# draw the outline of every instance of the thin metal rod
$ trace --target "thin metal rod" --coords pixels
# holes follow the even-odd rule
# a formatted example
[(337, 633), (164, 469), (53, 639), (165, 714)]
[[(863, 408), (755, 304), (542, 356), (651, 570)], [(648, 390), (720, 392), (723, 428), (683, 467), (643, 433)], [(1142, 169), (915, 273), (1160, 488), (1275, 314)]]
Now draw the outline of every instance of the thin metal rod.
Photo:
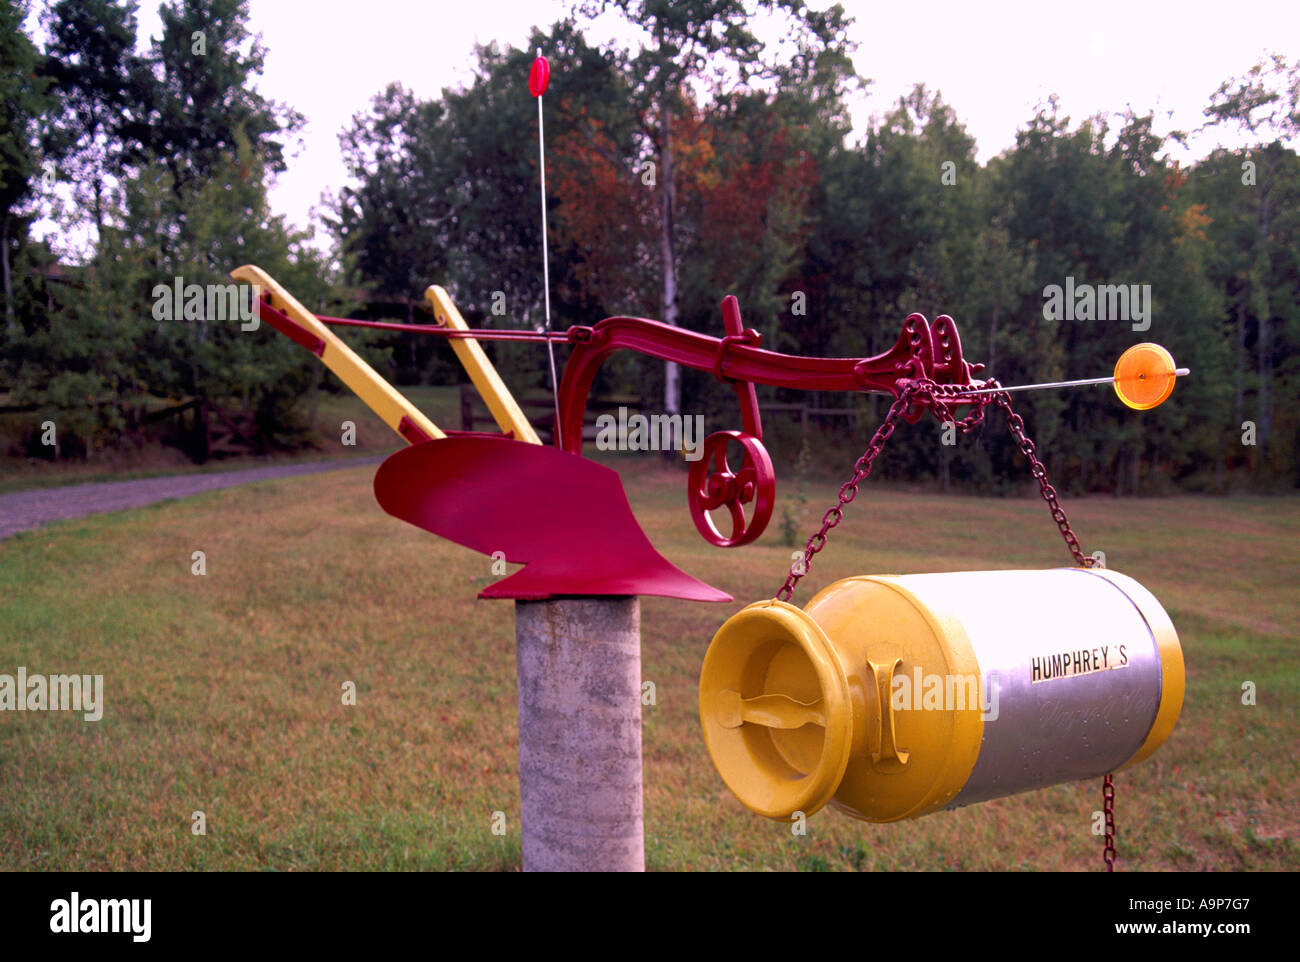
[[(977, 389), (961, 392), (966, 395), (997, 393), (1080, 386), (1115, 383), (1115, 376), (1107, 377), (1042, 383), (994, 388)], [(1190, 368), (1179, 368), (1174, 371), (1175, 376), (1184, 376), (1190, 374)]]
[[(543, 259), (545, 330), (549, 334), (551, 323), (549, 292), (549, 256), (546, 199), (546, 182), (544, 144), (543, 96), (539, 95), (537, 99), (538, 111), (539, 157)], [(547, 343), (555, 409), (554, 440), (558, 447), (563, 447), (561, 432), (561, 418), (558, 397), (558, 381), (553, 342), (548, 338)], [(539, 58), (542, 54), (540, 48), (536, 51)]]
[(531, 329), (479, 328), (455, 329), (426, 324), (411, 324), (339, 318), (317, 315), (317, 319), (330, 326), (358, 327), (432, 335), (448, 339), (462, 339), (541, 342), (546, 341), (558, 341), (567, 342), (571, 339), (568, 331), (540, 331)]

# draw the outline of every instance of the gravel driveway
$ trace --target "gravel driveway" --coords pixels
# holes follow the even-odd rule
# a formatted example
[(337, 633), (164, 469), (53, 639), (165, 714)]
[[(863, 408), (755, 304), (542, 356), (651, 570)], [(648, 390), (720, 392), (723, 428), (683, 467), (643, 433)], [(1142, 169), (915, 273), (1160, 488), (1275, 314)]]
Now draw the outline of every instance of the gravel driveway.
[(380, 463), (384, 458), (380, 456), (317, 463), (270, 466), (219, 473), (178, 475), (127, 481), (93, 483), (28, 490), (0, 495), (0, 539), (48, 522), (139, 507), (170, 498), (183, 498), (205, 491), (253, 482)]

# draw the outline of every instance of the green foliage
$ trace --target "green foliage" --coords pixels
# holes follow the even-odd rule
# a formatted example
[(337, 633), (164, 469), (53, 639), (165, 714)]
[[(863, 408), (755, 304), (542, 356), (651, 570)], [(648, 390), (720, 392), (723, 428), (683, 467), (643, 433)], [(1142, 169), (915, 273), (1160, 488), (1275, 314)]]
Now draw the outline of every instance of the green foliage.
[(35, 75), (40, 54), (22, 29), (27, 6), (15, 0), (3, 0), (0, 4), (0, 115), (4, 119), (0, 127), (0, 203), (7, 214), (29, 194), (40, 157), (36, 142), (36, 130), (39, 118), (48, 107), (45, 82)]
[(807, 487), (812, 463), (811, 447), (806, 436), (800, 445), (793, 474), (793, 490), (783, 501), (782, 513), (780, 523), (782, 543), (788, 547), (802, 546), (801, 537), (804, 536), (808, 521), (805, 517), (808, 505)]
[(266, 50), (248, 31), (249, 0), (166, 0), (159, 9), (164, 31), (154, 43), (150, 59), (155, 79), (147, 134), (139, 137), (150, 157), (168, 167), (177, 194), (192, 183), (204, 180), (241, 150), (241, 138), (253, 155), (273, 174), (285, 170), (283, 136), (300, 129), (304, 118), (286, 106), (267, 101), (253, 88), (252, 81), (262, 71)]
[[(40, 119), (50, 106), (46, 82), (35, 74), (40, 54), (22, 29), (27, 6), (14, 0), (0, 0), (0, 295), (3, 299), (3, 329), (6, 339), (36, 308), (35, 292), (24, 282), (32, 257), (26, 234), (31, 217), (27, 206), (34, 192), (41, 156), (38, 139)], [(15, 359), (0, 350), (0, 387), (12, 374)]]
[[(426, 286), (436, 283), (446, 287), (470, 323), (516, 327), (542, 324), (541, 241), (537, 183), (536, 104), (523, 87), (533, 56), (526, 50), (491, 45), (478, 49), (478, 79), (465, 90), (443, 92), (441, 99), (424, 104), (399, 86), (391, 86), (373, 99), (369, 113), (356, 116), (341, 140), (351, 182), (334, 197), (332, 228), (351, 266), (350, 279), (365, 286), (380, 301), (405, 313), (396, 320), (417, 320)], [(547, 33), (533, 32), (526, 48), (544, 47), (567, 68), (554, 74), (547, 97), (549, 139), (561, 143), (606, 113), (619, 84), (608, 59), (590, 47), (570, 23), (558, 23)], [(544, 359), (530, 346), (496, 345), (488, 349), (509, 381), (521, 393), (544, 384)], [(418, 381), (460, 370), (445, 345), (413, 344), (399, 336), (385, 342), (419, 362), (399, 372), (401, 382)], [(558, 293), (552, 313), (565, 324), (600, 319), (585, 299), (572, 277), (565, 251), (558, 251), (552, 276)], [(505, 314), (491, 310), (498, 291)]]
[[(43, 139), (51, 164), (42, 170), (72, 185), (71, 205), (52, 203), (49, 208), (69, 236), (88, 226), (95, 228), (82, 264), (59, 263), (46, 246), (26, 244), (18, 251), (21, 285), (5, 285), (8, 321), (0, 351), (9, 401), (59, 425), (57, 453), (91, 453), (137, 438), (148, 409), (193, 399), (252, 414), (257, 444), (268, 447), (299, 442), (303, 423), (293, 408), (318, 377), (301, 351), (270, 330), (240, 331), (238, 316), (209, 316), (210, 298), (196, 314), (169, 310), (172, 285), (229, 285), (228, 271), (242, 263), (256, 261), (312, 302), (326, 299), (332, 274), (327, 264), (268, 211), (264, 182), (266, 169), (284, 169), (279, 136), (292, 131), (301, 118), (260, 98), (250, 87), (264, 52), (248, 38), (246, 2), (195, 0), (163, 5), (163, 35), (148, 56), (135, 55), (135, 3), (94, 2), (57, 2), (43, 13), (49, 40), (43, 56), (10, 57), (3, 77), (50, 93), (27, 108), (44, 111)], [(21, 227), (20, 190), (6, 196), (5, 227)], [(27, 166), (13, 165), (32, 187), (33, 153), (29, 145)], [(204, 424), (195, 418), (194, 429), (205, 438)]]
[(141, 155), (134, 136), (148, 129), (150, 96), (153, 78), (144, 59), (135, 55), (136, 23), (135, 4), (96, 0), (63, 0), (43, 10), (42, 22), (50, 37), (40, 69), (57, 93), (57, 108), (51, 111), (43, 139), (49, 157), (57, 158), (59, 178), (72, 185), (74, 205), (88, 211), (97, 233), (103, 228), (110, 185), (124, 175), (131, 160)]

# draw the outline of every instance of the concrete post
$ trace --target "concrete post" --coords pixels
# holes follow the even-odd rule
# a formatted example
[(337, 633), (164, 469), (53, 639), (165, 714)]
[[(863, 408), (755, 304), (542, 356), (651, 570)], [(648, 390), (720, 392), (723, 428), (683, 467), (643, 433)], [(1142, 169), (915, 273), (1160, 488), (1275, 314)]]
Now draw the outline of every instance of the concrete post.
[(522, 843), (524, 871), (644, 871), (641, 729), (641, 692), (639, 598), (622, 596), (569, 598), (534, 602), (516, 601), (516, 619)]

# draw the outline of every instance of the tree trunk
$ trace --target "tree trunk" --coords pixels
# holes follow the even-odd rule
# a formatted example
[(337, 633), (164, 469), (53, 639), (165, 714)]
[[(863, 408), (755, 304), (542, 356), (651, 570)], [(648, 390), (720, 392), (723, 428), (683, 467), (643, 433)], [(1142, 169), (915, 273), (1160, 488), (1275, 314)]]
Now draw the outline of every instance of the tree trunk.
[(1244, 372), (1246, 364), (1246, 319), (1248, 288), (1240, 291), (1237, 306), (1237, 337), (1234, 378), (1235, 383), (1234, 418), (1234, 429), (1240, 432), (1244, 417)]
[[(661, 221), (660, 254), (662, 281), (662, 321), (675, 327), (678, 323), (678, 295), (675, 271), (676, 264), (674, 230), (675, 194), (671, 132), (671, 110), (667, 93), (661, 99), (659, 139), (662, 186), (661, 191)], [(665, 392), (664, 401), (665, 413), (670, 416), (681, 413), (681, 372), (677, 363), (667, 362), (665, 369)], [(672, 437), (671, 444), (664, 444), (673, 452), (680, 440)]]
[(309, 427), (312, 432), (318, 431), (319, 402), (322, 391), (322, 373), (325, 367), (321, 364), (311, 364), (312, 376), (310, 394)]
[(5, 304), (6, 330), (12, 331), (15, 325), (9, 255), (9, 240), (8, 229), (10, 217), (6, 210), (0, 230), (0, 263), (2, 267)]
[(195, 409), (196, 422), (196, 461), (201, 464), (206, 463), (211, 455), (211, 443), (209, 419), (209, 410), (206, 398), (200, 396), (197, 401)]
[(1255, 263), (1261, 267), (1256, 276), (1262, 289), (1254, 300), (1259, 309), (1258, 322), (1257, 355), (1259, 383), (1258, 403), (1260, 412), (1257, 443), (1260, 450), (1260, 465), (1264, 463), (1264, 452), (1270, 436), (1272, 415), (1270, 386), (1272, 363), (1271, 334), (1271, 310), (1269, 302), (1269, 279), (1271, 272), (1269, 211), (1268, 204), (1270, 191), (1266, 185), (1260, 188), (1260, 252)]
[(1257, 444), (1260, 449), (1261, 466), (1264, 458), (1264, 452), (1271, 434), (1272, 419), (1270, 382), (1272, 369), (1271, 324), (1268, 316), (1261, 316), (1258, 323), (1259, 327), (1257, 343), (1259, 390), (1258, 402), (1259, 408), (1259, 420)]
[(93, 180), (93, 214), (96, 230), (96, 249), (98, 249), (102, 240), (103, 230), (103, 178), (97, 174)]

